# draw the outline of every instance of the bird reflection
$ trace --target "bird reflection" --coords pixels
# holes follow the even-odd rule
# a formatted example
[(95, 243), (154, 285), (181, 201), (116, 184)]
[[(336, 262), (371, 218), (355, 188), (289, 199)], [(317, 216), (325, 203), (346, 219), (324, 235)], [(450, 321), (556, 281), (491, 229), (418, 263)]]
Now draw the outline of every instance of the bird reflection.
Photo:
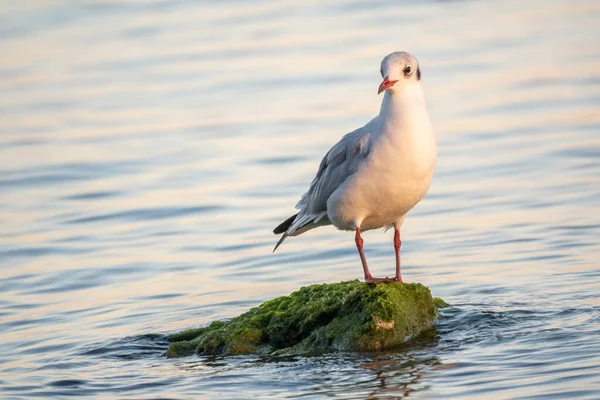
[(430, 351), (436, 346), (438, 341), (435, 329), (423, 335), (414, 342), (397, 348), (393, 351), (383, 353), (375, 360), (362, 364), (358, 367), (374, 372), (378, 385), (369, 393), (368, 398), (373, 399), (379, 398), (383, 394), (388, 398), (391, 394), (395, 398), (405, 398), (416, 392), (429, 388), (423, 379), (434, 367), (441, 364), (440, 359)]

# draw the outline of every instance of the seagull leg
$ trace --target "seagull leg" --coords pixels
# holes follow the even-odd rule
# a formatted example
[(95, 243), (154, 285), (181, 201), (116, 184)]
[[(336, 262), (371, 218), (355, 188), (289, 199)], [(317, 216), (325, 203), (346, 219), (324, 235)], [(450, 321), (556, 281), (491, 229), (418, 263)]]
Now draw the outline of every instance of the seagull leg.
[(360, 228), (357, 228), (355, 238), (356, 245), (360, 256), (363, 267), (365, 279), (365, 283), (395, 282), (402, 282), (400, 277), (399, 264), (399, 255), (398, 251), (400, 246), (399, 233), (400, 232), (396, 231), (396, 235), (398, 238), (398, 244), (396, 248), (396, 239), (395, 242), (396, 254), (397, 256), (396, 277), (392, 278), (373, 278), (369, 271), (365, 255), (363, 249), (363, 240), (360, 234)]
[(356, 229), (355, 241), (363, 267), (365, 279), (365, 282), (369, 282), (373, 281), (372, 275), (370, 274), (367, 263), (366, 257), (363, 250), (363, 242), (364, 242), (360, 234), (360, 229), (358, 226)]
[(395, 280), (399, 282), (403, 282), (402, 281), (400, 270), (400, 248), (401, 246), (400, 231), (396, 226), (395, 228), (394, 241), (394, 245), (396, 260), (396, 275)]

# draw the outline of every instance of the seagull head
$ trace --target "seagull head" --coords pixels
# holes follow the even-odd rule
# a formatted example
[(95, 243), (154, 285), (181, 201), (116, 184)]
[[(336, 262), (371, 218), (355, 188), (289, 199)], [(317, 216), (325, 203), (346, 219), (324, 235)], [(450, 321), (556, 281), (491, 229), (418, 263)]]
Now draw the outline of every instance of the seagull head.
[(378, 90), (378, 94), (388, 90), (393, 94), (398, 91), (400, 91), (405, 87), (411, 83), (420, 82), (421, 77), (421, 73), (417, 59), (409, 53), (405, 52), (395, 52), (388, 55), (382, 60), (381, 67), (381, 73), (383, 80)]

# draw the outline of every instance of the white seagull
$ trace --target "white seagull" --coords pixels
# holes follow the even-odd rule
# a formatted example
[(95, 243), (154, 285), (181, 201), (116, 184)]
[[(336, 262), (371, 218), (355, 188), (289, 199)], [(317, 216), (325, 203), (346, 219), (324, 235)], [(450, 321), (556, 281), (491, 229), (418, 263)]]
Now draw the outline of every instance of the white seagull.
[[(362, 127), (347, 134), (326, 153), (308, 190), (296, 205), (299, 212), (286, 220), (274, 229), (275, 234), (284, 233), (273, 251), (289, 236), (297, 236), (311, 229), (332, 224), (339, 230), (355, 230), (355, 240), (362, 264), (366, 282), (402, 281), (400, 270), (400, 228), (407, 213), (427, 194), (434, 171), (437, 156), (436, 141), (427, 110), (421, 78), (421, 73), (417, 59), (407, 52), (395, 52), (386, 56), (381, 63), (381, 73), (383, 80), (377, 93), (385, 92), (379, 115)], [(394, 278), (373, 278), (369, 271), (363, 248), (362, 231), (391, 227), (395, 228), (394, 243), (396, 259), (396, 274)]]

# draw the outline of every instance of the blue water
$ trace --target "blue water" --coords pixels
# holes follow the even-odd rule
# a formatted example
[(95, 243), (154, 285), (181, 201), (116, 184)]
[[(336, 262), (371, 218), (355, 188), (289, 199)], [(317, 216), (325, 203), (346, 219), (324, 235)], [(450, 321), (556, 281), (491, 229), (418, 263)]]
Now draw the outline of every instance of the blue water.
[[(551, 1), (299, 2), (80, 1), (75, 3), (57, 0), (4, 3), (0, 9), (0, 387), (0, 397), (10, 399), (86, 397), (143, 399), (282, 398), (600, 398), (600, 43), (600, 8), (596, 1)], [(379, 61), (394, 50), (409, 50), (420, 59), (430, 112), (438, 137), (439, 160), (429, 195), (409, 214), (403, 227), (403, 278), (429, 286), (434, 294), (453, 304), (442, 312), (434, 330), (393, 351), (366, 354), (338, 353), (282, 358), (257, 356), (165, 359), (165, 334), (235, 316), (262, 302), (309, 284), (362, 278), (352, 234), (326, 227), (289, 240), (273, 255), (273, 227), (293, 212), (293, 206), (308, 186), (324, 153), (344, 134), (367, 122), (378, 110)], [(366, 252), (375, 276), (394, 271), (392, 232), (364, 234)]]

